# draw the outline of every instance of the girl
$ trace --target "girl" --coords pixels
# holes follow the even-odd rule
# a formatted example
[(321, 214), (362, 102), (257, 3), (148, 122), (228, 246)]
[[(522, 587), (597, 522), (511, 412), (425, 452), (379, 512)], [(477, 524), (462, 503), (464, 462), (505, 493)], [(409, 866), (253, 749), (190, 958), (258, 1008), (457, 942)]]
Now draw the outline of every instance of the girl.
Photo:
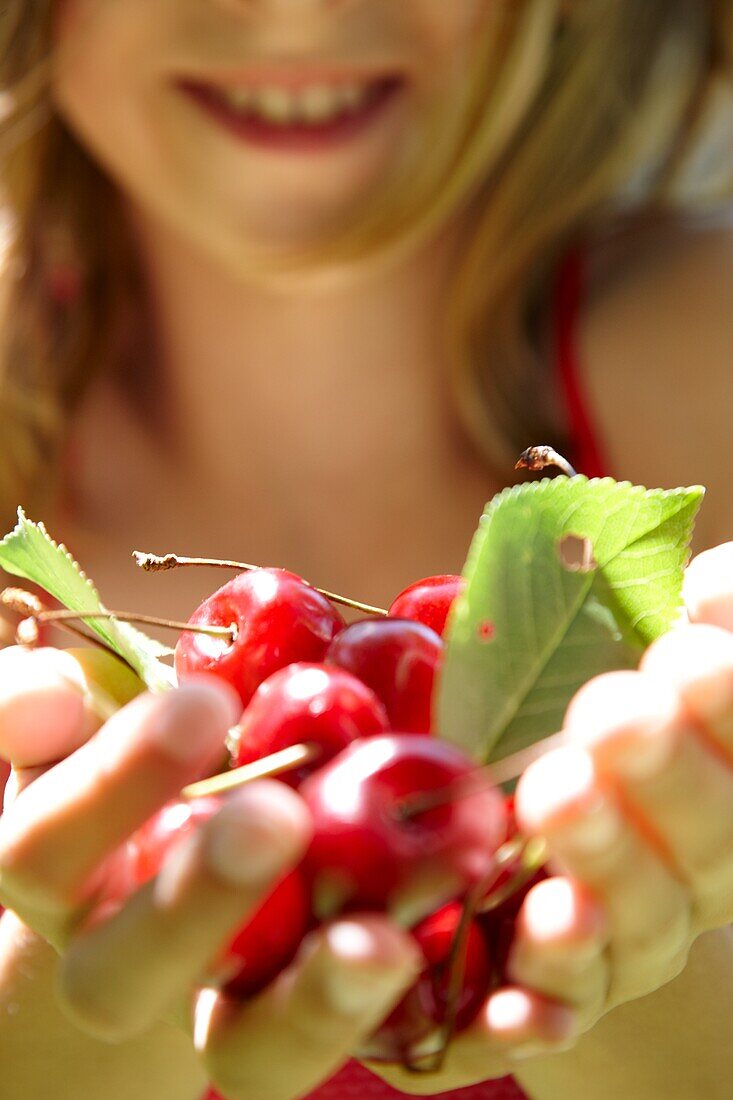
[[(178, 614), (199, 602), (212, 583), (184, 572), (155, 582), (124, 567), (133, 546), (225, 554), (280, 564), (371, 602), (385, 601), (416, 576), (459, 569), (477, 517), (528, 442), (553, 442), (589, 474), (611, 473), (647, 485), (705, 484), (710, 491), (696, 539), (699, 551), (731, 537), (733, 517), (721, 456), (731, 415), (733, 237), (724, 217), (733, 186), (730, 0), (9, 0), (2, 15), (3, 181), (8, 214), (4, 293), (0, 507), (8, 525), (19, 501), (66, 539), (111, 604)], [(62, 653), (7, 649), (0, 656), (0, 753), (15, 765), (0, 829), (0, 1042), (3, 1096), (196, 1100), (211, 1080), (231, 1100), (395, 1096), (370, 1070), (343, 1062), (412, 981), (417, 963), (408, 937), (376, 915), (338, 920), (307, 941), (294, 965), (259, 996), (239, 1007), (196, 987), (205, 960), (308, 844), (308, 819), (297, 795), (269, 781), (241, 790), (114, 919), (86, 913), (83, 900), (107, 853), (211, 760), (236, 712), (227, 690), (207, 680), (135, 702), (98, 730)], [(688, 572), (688, 624), (650, 648), (639, 671), (594, 679), (573, 702), (565, 722), (573, 744), (532, 765), (517, 794), (522, 827), (546, 835), (558, 873), (529, 894), (519, 919), (507, 987), (494, 994), (439, 1073), (422, 1078), (372, 1067), (400, 1090), (474, 1097), (724, 1097), (733, 1069), (728, 1019), (733, 1003), (733, 697), (731, 543), (701, 554)]]

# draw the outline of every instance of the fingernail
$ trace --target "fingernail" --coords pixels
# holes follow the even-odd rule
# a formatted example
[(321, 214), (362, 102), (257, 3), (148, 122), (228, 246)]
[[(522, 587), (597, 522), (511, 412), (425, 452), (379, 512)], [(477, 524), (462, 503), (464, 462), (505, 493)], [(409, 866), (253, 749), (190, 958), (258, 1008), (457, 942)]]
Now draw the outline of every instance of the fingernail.
[(530, 832), (542, 833), (562, 826), (564, 822), (578, 814), (580, 807), (584, 810), (598, 802), (595, 771), (591, 757), (584, 750), (571, 746), (567, 746), (553, 750), (530, 766), (520, 780), (517, 792), (517, 809), (521, 825)]
[(620, 813), (605, 800), (601, 800), (581, 813), (578, 820), (568, 827), (559, 831), (559, 843), (566, 842), (579, 852), (595, 853), (609, 848), (621, 837), (624, 827), (624, 823)]
[(207, 844), (207, 862), (216, 875), (236, 885), (256, 885), (269, 883), (295, 864), (304, 852), (311, 834), (311, 820), (306, 806), (297, 794), (284, 785), (275, 781), (261, 780), (231, 795), (213, 820)]
[(649, 675), (674, 684), (686, 702), (702, 720), (714, 721), (720, 716), (727, 716), (730, 712), (732, 692), (730, 670), (733, 659), (733, 633), (718, 626), (701, 623), (668, 633), (657, 640), (645, 653), (640, 666)]
[(571, 744), (586, 748), (594, 754), (601, 768), (609, 769), (632, 779), (650, 776), (662, 769), (672, 753), (671, 732), (679, 715), (679, 700), (677, 692), (670, 685), (642, 672), (621, 671), (606, 674), (582, 690), (571, 705), (566, 716), (566, 734)]
[(577, 1040), (573, 1039), (560, 1042), (543, 1044), (539, 1043), (526, 1044), (513, 1050), (507, 1051), (507, 1058), (513, 1062), (521, 1062), (533, 1059), (571, 1051), (577, 1044)]
[(548, 946), (556, 952), (569, 952), (573, 958), (577, 958), (585, 964), (596, 956), (607, 934), (607, 919), (605, 911), (600, 903), (575, 882), (563, 877), (551, 877), (535, 885), (525, 897), (521, 912), (521, 922), (527, 934), (536, 945), (544, 947)]
[(207, 761), (225, 749), (227, 731), (234, 723), (241, 708), (231, 689), (225, 684), (214, 683), (211, 677), (196, 677), (161, 699), (156, 699), (157, 711), (151, 719), (145, 735), (149, 743), (154, 744), (168, 755), (184, 763), (193, 763)]
[(536, 994), (520, 987), (508, 987), (497, 991), (490, 996), (487, 1008), (487, 1022), (491, 1032), (506, 1043), (506, 1052), (509, 1057), (531, 1057), (540, 1052), (548, 1052), (548, 1043), (554, 1048), (569, 1041), (576, 1031), (576, 1013), (570, 1006), (557, 1002), (538, 1004)]
[(420, 965), (419, 953), (408, 937), (397, 929), (388, 928), (386, 922), (370, 927), (367, 920), (352, 921), (342, 920), (333, 924), (324, 935), (330, 956), (325, 976), (326, 994), (337, 1011), (345, 1015), (357, 1015), (382, 1008), (386, 1004), (397, 1000), (419, 973)]

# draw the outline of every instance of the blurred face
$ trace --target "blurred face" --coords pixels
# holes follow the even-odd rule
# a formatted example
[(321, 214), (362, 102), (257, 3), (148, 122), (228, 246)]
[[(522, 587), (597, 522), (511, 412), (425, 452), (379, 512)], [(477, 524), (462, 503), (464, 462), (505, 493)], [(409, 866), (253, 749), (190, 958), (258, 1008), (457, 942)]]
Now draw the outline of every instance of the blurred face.
[(437, 117), (444, 127), (459, 116), (477, 37), (490, 5), (487, 0), (56, 0), (54, 97), (57, 107), (84, 147), (134, 202), (216, 255), (229, 266), (245, 271), (249, 261), (313, 245), (350, 224), (430, 155)]

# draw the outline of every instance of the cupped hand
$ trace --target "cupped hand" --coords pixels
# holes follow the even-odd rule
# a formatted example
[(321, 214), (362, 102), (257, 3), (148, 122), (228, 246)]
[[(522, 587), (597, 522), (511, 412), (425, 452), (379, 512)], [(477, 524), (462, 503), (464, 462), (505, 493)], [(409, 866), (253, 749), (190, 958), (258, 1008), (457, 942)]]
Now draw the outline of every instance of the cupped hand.
[(694, 939), (702, 932), (733, 922), (733, 541), (700, 554), (687, 568), (684, 593), (688, 619), (649, 646), (637, 671), (616, 671), (594, 678), (575, 695), (564, 718), (567, 746), (551, 751), (527, 768), (516, 791), (516, 815), (523, 833), (545, 837), (552, 876), (530, 889), (519, 914), (506, 972), (515, 985), (493, 993), (473, 1026), (454, 1039), (441, 1073), (415, 1077), (397, 1068), (372, 1067), (402, 1091), (425, 1094), (454, 1089), (513, 1070), (521, 1060), (568, 1047), (614, 1006), (652, 993), (682, 972)]
[(59, 951), (58, 1000), (65, 1014), (87, 1033), (117, 1043), (142, 1033), (160, 1019), (178, 1023), (189, 1032), (209, 1078), (231, 1100), (287, 1100), (305, 1094), (339, 1067), (354, 1047), (377, 1025), (415, 977), (419, 960), (411, 939), (380, 916), (356, 916), (329, 924), (306, 938), (294, 963), (259, 995), (240, 1005), (203, 984), (208, 966), (236, 929), (257, 909), (278, 879), (298, 862), (310, 838), (310, 819), (300, 797), (280, 783), (262, 780), (224, 798), (221, 809), (170, 851), (157, 877), (117, 902), (119, 853), (130, 835), (187, 784), (217, 769), (228, 728), (238, 719), (241, 706), (226, 687), (205, 676), (161, 696), (142, 695), (100, 725), (70, 658), (56, 650), (0, 651), (0, 753), (15, 765), (0, 828), (0, 901)]

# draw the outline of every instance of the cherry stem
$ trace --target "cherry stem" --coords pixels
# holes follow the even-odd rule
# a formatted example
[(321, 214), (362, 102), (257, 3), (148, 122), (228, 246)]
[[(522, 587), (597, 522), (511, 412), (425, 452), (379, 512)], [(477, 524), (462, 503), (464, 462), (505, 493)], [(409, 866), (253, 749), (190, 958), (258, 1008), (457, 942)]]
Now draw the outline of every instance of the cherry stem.
[(231, 627), (204, 627), (184, 622), (166, 619), (148, 615), (128, 612), (106, 610), (102, 612), (79, 612), (67, 610), (45, 610), (32, 616), (39, 622), (55, 622), (62, 623), (78, 619), (83, 620), (93, 619), (108, 620), (115, 619), (122, 622), (140, 623), (180, 631), (203, 634), (224, 639), (231, 645), (236, 640), (237, 632), (233, 623)]
[(531, 763), (553, 749), (565, 744), (567, 739), (563, 730), (539, 740), (529, 747), (506, 757), (495, 763), (479, 768), (434, 791), (420, 792), (405, 797), (397, 802), (395, 811), (401, 820), (407, 820), (422, 813), (471, 795), (483, 789), (495, 787), (519, 777)]
[(550, 466), (554, 466), (561, 470), (568, 477), (578, 476), (576, 471), (564, 457), (548, 445), (535, 445), (524, 450), (515, 465), (515, 469), (528, 469), (534, 471), (540, 471)]
[[(133, 557), (140, 568), (148, 572), (160, 572), (188, 566), (222, 568), (243, 572), (256, 570), (262, 567), (251, 564), (232, 560), (188, 557), (180, 556), (172, 553), (157, 555), (133, 550)], [(389, 616), (387, 610), (319, 588), (315, 588), (319, 593), (334, 603), (345, 606), (364, 614), (385, 617)]]
[[(12, 611), (24, 617), (15, 630), (17, 644), (30, 648), (37, 645), (39, 638), (38, 623), (44, 621), (43, 616), (51, 613), (36, 595), (18, 588), (6, 588), (0, 595), (0, 603)], [(94, 646), (112, 654), (132, 668), (128, 661), (100, 638), (90, 634), (62, 620), (57, 625), (66, 632)]]
[[(463, 900), (461, 916), (452, 941), (448, 961), (449, 977), (446, 995), (447, 1011), (440, 1032), (440, 1046), (437, 1051), (404, 1059), (403, 1066), (407, 1071), (416, 1074), (439, 1072), (443, 1066), (447, 1052), (456, 1029), (459, 999), (466, 968), (468, 942), (471, 922), (477, 913), (485, 911), (482, 900), (499, 878), (506, 864), (526, 849), (527, 843), (522, 837), (505, 844), (498, 850), (494, 867), (471, 887)], [(427, 1058), (433, 1059), (425, 1064)]]
[(485, 886), (483, 881), (479, 881), (470, 889), (463, 902), (461, 916), (451, 946), (449, 958), (449, 978), (446, 996), (447, 1010), (442, 1029), (440, 1050), (436, 1053), (433, 1065), (429, 1067), (429, 1071), (438, 1072), (442, 1069), (450, 1044), (456, 1029), (460, 995), (466, 969), (469, 936), (472, 922)]
[(215, 795), (237, 788), (256, 779), (274, 776), (315, 761), (322, 755), (322, 748), (314, 743), (294, 745), (253, 762), (189, 785), (180, 792), (181, 798), (190, 799)]
[[(495, 909), (524, 886), (546, 861), (548, 853), (546, 841), (540, 837), (527, 838), (519, 836), (504, 844), (496, 856), (501, 870), (505, 864), (516, 858), (522, 860), (519, 869), (501, 888), (485, 896), (478, 906), (477, 912), (484, 914)], [(487, 889), (491, 889), (491, 883)]]

